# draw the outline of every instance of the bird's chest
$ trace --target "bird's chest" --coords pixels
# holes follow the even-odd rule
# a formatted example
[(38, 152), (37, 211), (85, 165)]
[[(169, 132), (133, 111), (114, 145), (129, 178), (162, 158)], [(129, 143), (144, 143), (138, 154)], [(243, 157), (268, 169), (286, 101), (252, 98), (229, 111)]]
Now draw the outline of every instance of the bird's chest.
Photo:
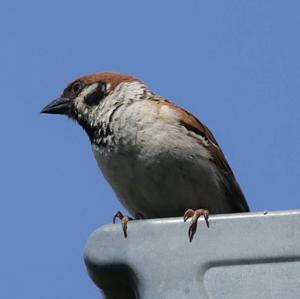
[(163, 152), (158, 153), (157, 149), (153, 151), (149, 151), (142, 148), (138, 145), (131, 145), (130, 147), (126, 146), (120, 146), (117, 150), (105, 148), (100, 148), (96, 146), (93, 147), (93, 151), (98, 164), (104, 175), (118, 195), (122, 198), (134, 198), (142, 190), (148, 189), (150, 185), (155, 188), (159, 185), (163, 178), (166, 178), (169, 170), (166, 170), (175, 163), (167, 162), (163, 157)]
[(98, 164), (107, 180), (108, 180), (117, 193), (129, 193), (132, 188), (138, 189), (140, 186), (149, 185), (149, 180), (154, 180), (159, 176), (164, 175), (170, 149), (172, 146), (168, 141), (168, 133), (156, 119), (152, 110), (148, 109), (148, 113), (142, 112), (138, 104), (126, 109), (119, 109), (115, 114), (114, 119), (109, 126), (103, 126), (102, 131), (109, 134), (99, 134), (99, 140), (98, 145), (93, 144), (93, 150)]
[(199, 158), (199, 156), (185, 155), (175, 150), (169, 150), (165, 147), (156, 144), (147, 149), (137, 147), (127, 151), (123, 150), (118, 152), (101, 150), (94, 146), (94, 153), (99, 166), (106, 178), (113, 188), (119, 199), (125, 207), (132, 215), (144, 218), (155, 217), (163, 217), (171, 215), (182, 215), (183, 211), (190, 207), (198, 207), (201, 200), (206, 207), (207, 201), (217, 189), (217, 178), (209, 161)]
[(185, 134), (175, 121), (162, 121), (155, 118), (155, 114), (150, 110), (146, 114), (137, 108), (114, 115), (118, 120), (110, 126), (114, 136), (111, 142), (101, 146), (94, 145), (93, 149), (97, 162), (105, 177), (111, 185), (123, 205), (135, 216), (141, 214), (144, 218), (155, 217), (163, 217), (171, 215), (181, 215), (186, 208), (193, 207), (199, 207), (199, 199), (206, 206), (210, 196), (215, 196), (218, 191), (217, 173), (215, 168), (207, 157), (206, 149), (194, 139)]

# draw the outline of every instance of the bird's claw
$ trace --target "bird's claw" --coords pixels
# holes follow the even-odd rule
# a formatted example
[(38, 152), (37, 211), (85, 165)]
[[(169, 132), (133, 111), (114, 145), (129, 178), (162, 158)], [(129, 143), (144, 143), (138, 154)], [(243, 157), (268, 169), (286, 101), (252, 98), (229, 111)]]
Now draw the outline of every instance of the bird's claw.
[(188, 209), (185, 213), (183, 219), (184, 217), (184, 222), (185, 222), (190, 218), (192, 217), (191, 222), (191, 224), (188, 231), (188, 234), (190, 242), (192, 242), (192, 241), (197, 229), (197, 225), (198, 219), (200, 216), (203, 216), (205, 220), (207, 226), (209, 229), (209, 220), (208, 222), (209, 215), (209, 211), (204, 209), (199, 209), (195, 210), (191, 209)]
[(114, 225), (116, 222), (116, 218), (119, 218), (121, 221), (122, 228), (124, 235), (125, 238), (127, 238), (127, 223), (132, 220), (134, 219), (128, 216), (124, 216), (120, 211), (117, 211), (113, 217), (113, 221)]

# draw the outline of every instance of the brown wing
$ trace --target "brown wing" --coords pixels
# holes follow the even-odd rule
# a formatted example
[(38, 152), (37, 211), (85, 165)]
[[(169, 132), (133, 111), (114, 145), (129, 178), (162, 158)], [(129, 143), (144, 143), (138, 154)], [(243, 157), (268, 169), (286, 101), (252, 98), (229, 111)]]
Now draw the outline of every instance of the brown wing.
[(162, 98), (156, 98), (152, 100), (159, 102), (157, 104), (164, 105), (168, 105), (172, 109), (176, 111), (180, 116), (181, 120), (180, 121), (181, 125), (187, 129), (197, 134), (207, 141), (204, 145), (209, 151), (212, 157), (211, 160), (219, 168), (222, 175), (223, 180), (221, 180), (226, 194), (227, 199), (230, 201), (233, 211), (238, 212), (245, 212), (249, 211), (249, 207), (241, 189), (222, 151), (212, 133), (207, 127), (188, 111)]

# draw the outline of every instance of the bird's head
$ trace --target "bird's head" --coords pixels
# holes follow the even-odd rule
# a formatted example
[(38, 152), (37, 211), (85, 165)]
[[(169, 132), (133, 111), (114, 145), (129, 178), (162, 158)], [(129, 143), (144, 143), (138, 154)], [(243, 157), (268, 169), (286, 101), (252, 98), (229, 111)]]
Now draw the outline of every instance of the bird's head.
[(142, 98), (147, 89), (143, 82), (131, 76), (112, 72), (106, 72), (102, 73), (97, 73), (82, 77), (70, 83), (64, 90), (61, 96), (42, 109), (41, 113), (56, 114), (60, 114), (65, 115), (75, 120), (86, 130), (89, 135), (93, 129), (98, 126), (105, 116), (110, 114), (115, 108), (121, 104), (128, 103)]

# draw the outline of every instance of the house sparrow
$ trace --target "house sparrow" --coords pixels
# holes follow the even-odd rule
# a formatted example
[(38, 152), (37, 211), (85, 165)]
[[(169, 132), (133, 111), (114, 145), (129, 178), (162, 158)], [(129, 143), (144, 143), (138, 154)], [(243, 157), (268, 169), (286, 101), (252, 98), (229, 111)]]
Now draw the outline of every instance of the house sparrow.
[[(203, 214), (208, 225), (208, 209), (212, 214), (223, 213), (248, 212), (249, 208), (240, 187), (217, 142), (209, 129), (192, 114), (151, 91), (142, 81), (131, 76), (112, 72), (97, 73), (82, 77), (72, 82), (66, 87), (61, 96), (45, 107), (41, 112), (52, 114), (63, 114), (77, 121), (86, 132), (90, 140), (95, 157), (100, 168), (124, 207), (137, 219), (180, 216), (184, 215), (184, 220), (193, 217), (188, 233), (191, 241), (196, 230), (198, 218)], [(115, 216), (121, 219), (124, 233), (126, 238), (127, 223), (131, 218), (124, 216), (121, 212), (117, 212)]]

